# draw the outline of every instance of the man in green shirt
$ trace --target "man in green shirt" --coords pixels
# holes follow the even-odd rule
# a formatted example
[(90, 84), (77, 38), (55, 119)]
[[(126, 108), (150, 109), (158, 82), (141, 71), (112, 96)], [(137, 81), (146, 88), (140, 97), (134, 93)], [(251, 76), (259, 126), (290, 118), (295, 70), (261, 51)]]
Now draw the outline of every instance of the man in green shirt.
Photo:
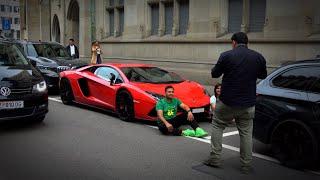
[[(165, 89), (165, 98), (162, 99), (157, 102), (156, 107), (158, 118), (159, 118), (158, 123), (158, 127), (160, 131), (164, 134), (171, 134), (177, 136), (183, 135), (186, 136), (191, 136), (202, 137), (207, 136), (208, 133), (201, 128), (200, 128), (191, 111), (189, 107), (176, 98), (174, 98), (174, 88), (171, 86), (167, 86)], [(184, 120), (186, 119), (180, 119), (176, 117), (178, 107), (182, 108), (183, 110), (187, 111), (187, 121)], [(193, 130), (188, 129), (183, 131), (178, 128), (183, 124), (187, 122), (193, 129)]]

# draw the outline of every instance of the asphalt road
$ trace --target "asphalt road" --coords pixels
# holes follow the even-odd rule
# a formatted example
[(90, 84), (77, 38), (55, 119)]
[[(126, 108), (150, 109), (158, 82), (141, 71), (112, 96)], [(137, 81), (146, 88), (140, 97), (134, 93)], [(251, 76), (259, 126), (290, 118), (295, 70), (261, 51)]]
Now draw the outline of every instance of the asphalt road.
[[(253, 163), (254, 167), (253, 173), (249, 175), (242, 175), (239, 170), (240, 165), (238, 149), (239, 145), (239, 138), (235, 128), (228, 128), (225, 133), (223, 154), (224, 164), (222, 169), (217, 169), (204, 166), (201, 162), (209, 156), (210, 146), (210, 139), (163, 136), (150, 123), (142, 122), (129, 123), (121, 121), (113, 114), (86, 108), (82, 106), (66, 106), (59, 102), (58, 98), (52, 97), (49, 103), (50, 110), (43, 124), (33, 125), (19, 125), (15, 123), (2, 123), (0, 130), (0, 180), (19, 180), (74, 179), (78, 180), (85, 179), (176, 179), (234, 179), (238, 180), (245, 179), (291, 179), (320, 179), (318, 172), (298, 171), (284, 167), (268, 156), (268, 147), (255, 141), (254, 149), (255, 155)], [(210, 123), (203, 121), (200, 125), (210, 132)]]

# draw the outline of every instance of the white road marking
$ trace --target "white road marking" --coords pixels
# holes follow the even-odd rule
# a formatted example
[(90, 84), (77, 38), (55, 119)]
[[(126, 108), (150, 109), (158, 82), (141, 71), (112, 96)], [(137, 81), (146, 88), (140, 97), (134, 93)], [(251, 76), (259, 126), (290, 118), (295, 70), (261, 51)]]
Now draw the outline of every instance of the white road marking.
[[(278, 163), (281, 163), (277, 160), (271, 157), (256, 153), (253, 153), (253, 156), (258, 158), (273, 162), (280, 164)], [(192, 139), (206, 143), (211, 144), (211, 136), (207, 136), (207, 137), (202, 138), (190, 137), (186, 137)], [(240, 149), (236, 147), (225, 144), (222, 144), (222, 146), (223, 148), (238, 152), (240, 152)], [(231, 132), (223, 133), (223, 137), (225, 137), (239, 134), (238, 131), (233, 131)], [(157, 127), (155, 126), (147, 125), (147, 126), (152, 128), (157, 129)]]
[(61, 103), (63, 102), (59, 99), (50, 97), (47, 99), (57, 102)]
[(312, 174), (319, 175), (320, 177), (320, 171), (317, 171), (305, 170), (305, 172), (314, 173)]
[[(279, 164), (280, 162), (277, 160), (271, 157), (256, 153), (251, 154), (255, 157), (269, 161), (274, 162)], [(188, 138), (196, 140), (210, 144), (211, 144), (211, 138), (209, 139), (210, 138), (205, 138), (204, 140), (204, 138), (188, 137)], [(238, 152), (240, 152), (240, 149), (236, 147), (225, 144), (222, 144), (222, 146), (223, 148)], [(224, 134), (226, 134), (225, 132)]]
[(231, 132), (223, 133), (223, 137), (225, 137), (239, 134), (239, 132), (237, 131), (233, 131)]

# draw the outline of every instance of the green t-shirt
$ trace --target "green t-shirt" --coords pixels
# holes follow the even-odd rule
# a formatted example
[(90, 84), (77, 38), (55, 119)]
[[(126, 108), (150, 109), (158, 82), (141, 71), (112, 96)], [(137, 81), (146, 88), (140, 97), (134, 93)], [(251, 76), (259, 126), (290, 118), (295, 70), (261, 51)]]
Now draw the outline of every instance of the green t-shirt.
[(166, 120), (168, 120), (174, 118), (176, 116), (178, 107), (181, 105), (181, 101), (179, 99), (175, 98), (172, 99), (172, 102), (169, 103), (166, 99), (167, 98), (162, 98), (164, 99), (159, 100), (156, 105), (156, 110), (161, 110), (163, 111), (163, 115)]

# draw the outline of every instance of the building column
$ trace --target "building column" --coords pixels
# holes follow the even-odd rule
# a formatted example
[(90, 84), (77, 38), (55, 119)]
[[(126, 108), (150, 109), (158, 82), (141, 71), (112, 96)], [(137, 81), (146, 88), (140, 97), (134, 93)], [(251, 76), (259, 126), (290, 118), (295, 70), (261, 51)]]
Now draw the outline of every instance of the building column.
[(249, 29), (249, 20), (250, 6), (249, 8), (250, 4), (250, 0), (243, 0), (243, 10), (242, 17), (241, 32), (243, 32), (247, 33)]
[(158, 34), (159, 36), (163, 36), (165, 32), (165, 7), (164, 2), (160, 2), (159, 5), (159, 27)]
[(173, 15), (173, 23), (172, 34), (173, 36), (177, 36), (179, 33), (179, 4), (177, 0), (174, 0)]
[(91, 26), (90, 9), (85, 7), (90, 7), (90, 1), (84, 1), (81, 3), (79, 3), (79, 45), (80, 43), (79, 49), (80, 57), (90, 57), (91, 53), (91, 41), (92, 43), (91, 34)]

